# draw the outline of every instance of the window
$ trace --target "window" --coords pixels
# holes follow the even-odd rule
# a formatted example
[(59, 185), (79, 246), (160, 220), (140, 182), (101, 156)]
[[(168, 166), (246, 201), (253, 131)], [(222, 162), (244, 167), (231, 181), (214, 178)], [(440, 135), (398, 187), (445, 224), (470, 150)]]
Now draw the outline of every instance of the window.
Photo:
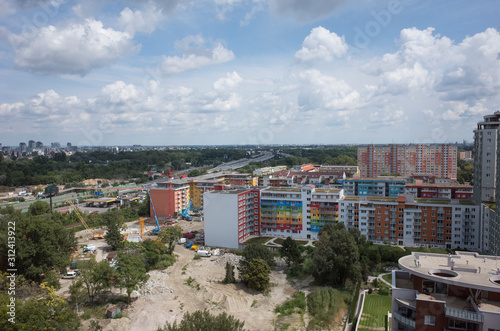
[(425, 316), (424, 324), (427, 325), (435, 325), (435, 318), (434, 316), (426, 315)]

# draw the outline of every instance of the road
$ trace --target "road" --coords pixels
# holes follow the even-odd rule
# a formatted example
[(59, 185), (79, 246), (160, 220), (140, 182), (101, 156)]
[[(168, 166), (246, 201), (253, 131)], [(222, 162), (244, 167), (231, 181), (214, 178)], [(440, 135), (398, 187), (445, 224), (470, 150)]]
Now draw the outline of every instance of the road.
[(224, 163), (214, 168), (208, 170), (207, 172), (210, 173), (219, 171), (223, 171), (241, 168), (247, 165), (251, 162), (264, 162), (270, 160), (274, 158), (274, 154), (271, 152), (265, 152), (263, 153), (257, 157), (248, 159), (246, 158)]

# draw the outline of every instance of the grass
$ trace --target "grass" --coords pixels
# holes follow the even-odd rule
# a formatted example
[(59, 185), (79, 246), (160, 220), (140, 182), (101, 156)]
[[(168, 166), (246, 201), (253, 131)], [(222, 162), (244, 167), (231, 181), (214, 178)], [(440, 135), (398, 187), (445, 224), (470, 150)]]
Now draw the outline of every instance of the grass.
[(449, 252), (447, 249), (443, 248), (439, 248), (421, 247), (406, 247), (405, 245), (405, 250), (408, 252), (422, 252), (431, 253), (444, 254), (448, 254)]
[[(274, 240), (274, 243), (281, 245), (282, 245), (285, 240), (286, 239), (280, 238), (278, 238)], [(303, 246), (309, 242), (306, 240), (294, 240), (298, 245), (302, 245)]]
[(392, 272), (391, 274), (387, 274), (382, 276), (383, 279), (391, 284), (392, 284)]
[(244, 243), (247, 244), (251, 244), (255, 243), (261, 245), (262, 245), (266, 242), (273, 238), (274, 237), (255, 237), (250, 239), (249, 239)]
[(285, 303), (275, 308), (275, 313), (278, 313), (284, 316), (290, 315), (294, 313), (304, 314), (306, 307), (306, 297), (303, 291), (298, 291), (293, 294), (292, 298), (288, 299)]
[(309, 322), (308, 329), (329, 329), (332, 323), (335, 319), (340, 311), (346, 309), (351, 298), (352, 292), (340, 291), (339, 290), (327, 287), (328, 288), (322, 288), (308, 294), (307, 299), (307, 306), (311, 318)]
[(383, 295), (373, 294), (366, 296), (363, 311), (358, 330), (361, 331), (370, 331), (378, 329), (376, 328), (381, 328), (382, 331), (385, 326), (385, 321), (387, 313), (391, 311), (391, 295)]

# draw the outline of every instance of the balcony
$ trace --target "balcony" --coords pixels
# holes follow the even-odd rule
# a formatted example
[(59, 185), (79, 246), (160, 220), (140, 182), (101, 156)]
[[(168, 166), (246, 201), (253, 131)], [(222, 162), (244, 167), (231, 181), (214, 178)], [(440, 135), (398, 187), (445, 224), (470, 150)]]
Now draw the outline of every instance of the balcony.
[(466, 310), (449, 307), (445, 307), (445, 315), (448, 317), (457, 318), (462, 320), (471, 321), (469, 322), (483, 323), (484, 321), (484, 316), (481, 314)]
[(393, 318), (394, 318), (398, 321), (414, 329), (416, 326), (416, 321), (406, 317), (396, 312), (393, 312)]

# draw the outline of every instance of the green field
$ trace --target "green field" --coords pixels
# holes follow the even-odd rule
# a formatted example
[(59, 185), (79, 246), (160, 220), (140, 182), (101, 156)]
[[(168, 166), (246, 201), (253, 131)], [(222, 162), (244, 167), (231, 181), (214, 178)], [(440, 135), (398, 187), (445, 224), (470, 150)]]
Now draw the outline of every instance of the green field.
[(391, 296), (389, 295), (385, 296), (376, 294), (366, 295), (362, 316), (359, 325), (358, 331), (362, 331), (385, 330), (385, 321), (387, 313), (391, 311)]
[(392, 272), (391, 274), (387, 274), (382, 276), (383, 279), (389, 283), (392, 284)]

